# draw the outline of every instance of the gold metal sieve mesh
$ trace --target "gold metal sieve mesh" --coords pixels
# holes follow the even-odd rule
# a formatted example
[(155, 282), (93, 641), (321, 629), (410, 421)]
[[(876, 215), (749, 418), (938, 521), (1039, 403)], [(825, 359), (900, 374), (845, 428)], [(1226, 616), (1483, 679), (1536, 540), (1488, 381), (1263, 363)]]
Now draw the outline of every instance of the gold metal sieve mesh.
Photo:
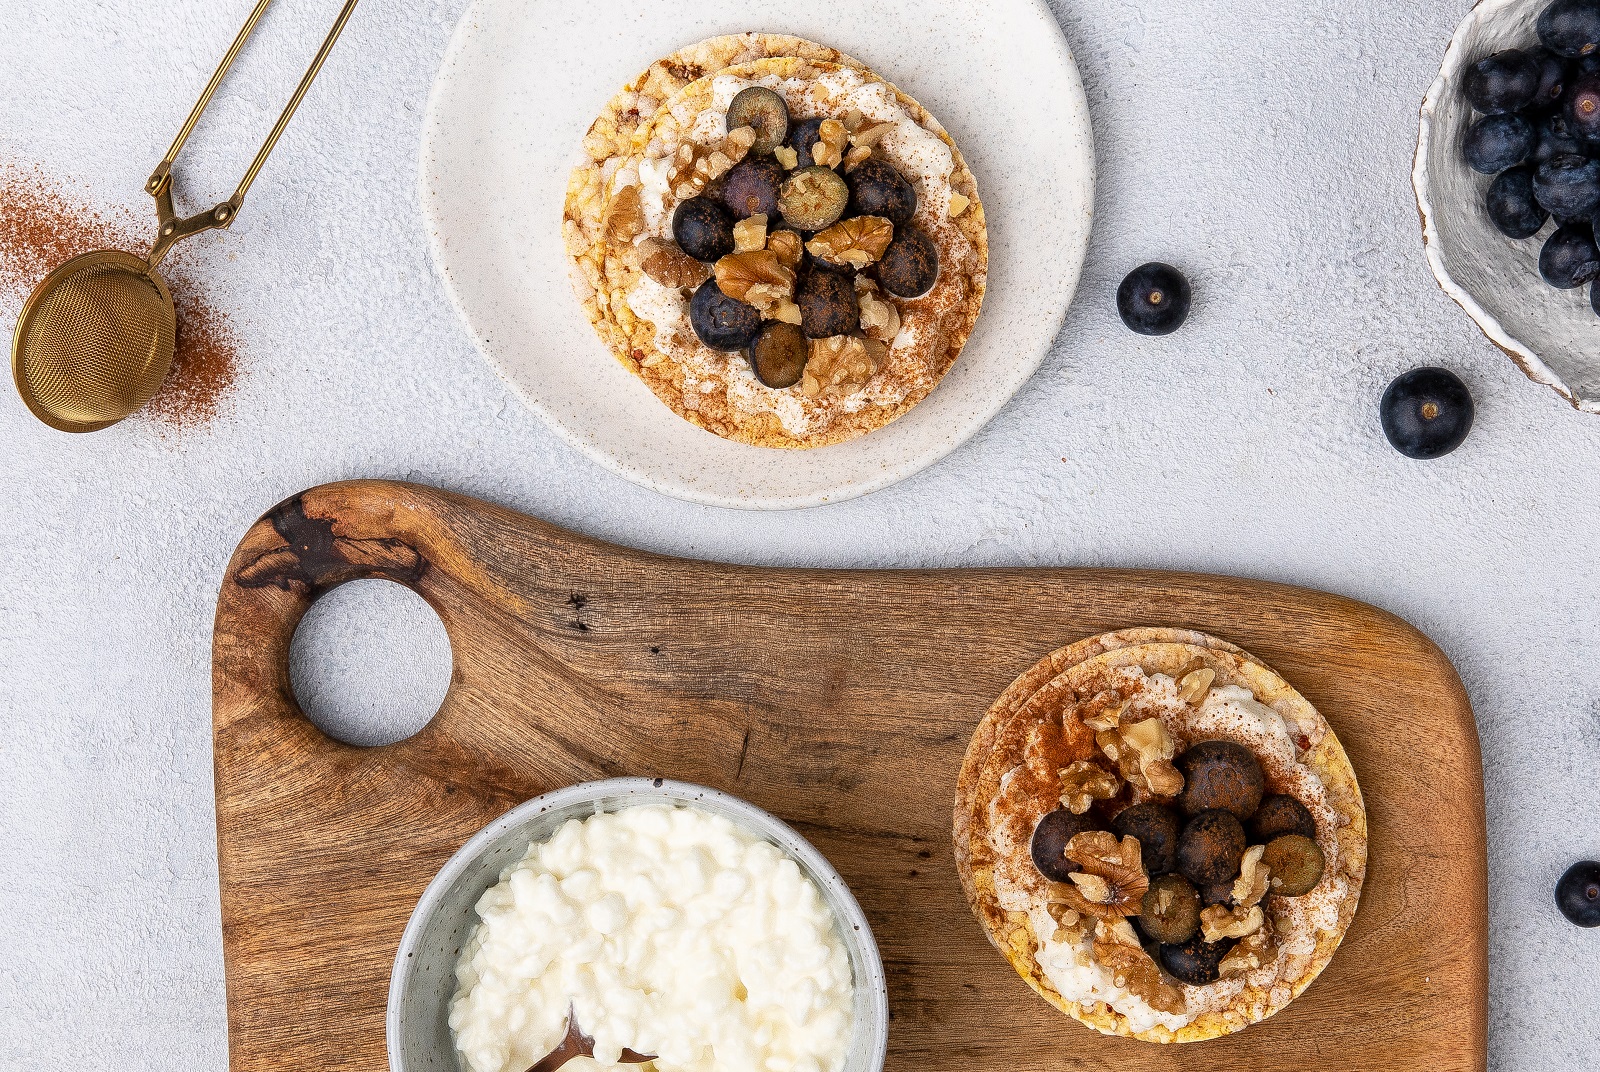
[(70, 431), (88, 431), (108, 426), (144, 406), (164, 381), (173, 359), (176, 321), (167, 287), (142, 258), (117, 251), (100, 251), (75, 258), (60, 267), (40, 286), (19, 320), (13, 354), (19, 391), (33, 413), (52, 427)]

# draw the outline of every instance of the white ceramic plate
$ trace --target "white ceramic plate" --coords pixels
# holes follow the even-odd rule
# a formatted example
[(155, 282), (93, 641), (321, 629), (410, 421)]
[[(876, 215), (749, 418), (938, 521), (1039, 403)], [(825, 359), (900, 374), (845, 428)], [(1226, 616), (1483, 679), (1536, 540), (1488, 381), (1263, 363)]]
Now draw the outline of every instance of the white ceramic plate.
[[(717, 506), (780, 510), (842, 500), (887, 486), (942, 458), (974, 434), (1036, 370), (1057, 334), (1079, 278), (1091, 223), (1094, 165), (1087, 102), (1065, 38), (1043, 0), (701, 0), (685, 5), (636, 0), (475, 0), (456, 29), (430, 97), (421, 145), (421, 200), (433, 253), (451, 299), (487, 359), (527, 403), (578, 449), (627, 478), (673, 496)], [(991, 237), (988, 291), (980, 322), (957, 363), (930, 397), (888, 427), (846, 443), (808, 451), (763, 449), (727, 441), (682, 421), (612, 357), (586, 320), (569, 284), (560, 228), (566, 181), (587, 128), (609, 97), (656, 59), (703, 38), (751, 30), (789, 33), (846, 51), (913, 96), (950, 130), (977, 179)]]
[(1460, 142), (1476, 115), (1460, 91), (1464, 69), (1501, 49), (1538, 45), (1534, 22), (1550, 0), (1481, 0), (1460, 24), (1446, 52), (1441, 69), (1423, 103), (1413, 177), (1429, 264), (1442, 288), (1532, 380), (1552, 387), (1580, 411), (1600, 412), (1600, 319), (1590, 307), (1588, 286), (1562, 292), (1544, 284), (1537, 267), (1540, 250), (1556, 226), (1552, 220), (1534, 237), (1519, 241), (1505, 237), (1490, 222), (1483, 203), (1492, 177), (1474, 173), (1461, 158)]

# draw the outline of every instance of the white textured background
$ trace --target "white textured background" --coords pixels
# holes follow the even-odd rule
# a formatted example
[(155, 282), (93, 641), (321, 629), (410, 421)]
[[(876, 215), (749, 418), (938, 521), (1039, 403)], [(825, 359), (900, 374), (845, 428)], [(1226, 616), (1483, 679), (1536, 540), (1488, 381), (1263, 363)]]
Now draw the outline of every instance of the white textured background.
[[(1044, 369), (975, 441), (932, 470), (867, 499), (796, 514), (747, 515), (684, 505), (636, 488), (584, 461), (524, 411), (472, 350), (433, 277), (419, 223), (413, 172), (423, 100), (463, 0), (367, 0), (231, 232), (199, 238), (186, 259), (243, 338), (246, 374), (220, 423), (180, 437), (138, 420), (83, 438), (38, 426), (9, 391), (0, 392), (0, 1024), (0, 1065), (31, 1069), (224, 1069), (226, 1046), (212, 819), (209, 648), (214, 592), (234, 543), (260, 511), (307, 485), (356, 476), (404, 477), (478, 495), (602, 538), (672, 553), (740, 562), (843, 565), (1148, 565), (1236, 573), (1329, 589), (1380, 604), (1428, 631), (1457, 663), (1477, 709), (1487, 772), (1492, 910), (1491, 1068), (1531, 1070), (1585, 1066), (1600, 1046), (1600, 933), (1575, 930), (1553, 911), (1550, 888), (1566, 863), (1599, 854), (1600, 675), (1594, 578), (1600, 506), (1600, 423), (1525, 380), (1436, 288), (1423, 261), (1409, 177), (1416, 109), (1466, 1), (1056, 0), (1088, 88), (1099, 147), (1098, 217), (1081, 294)], [(39, 163), (103, 203), (149, 212), (141, 185), (248, 6), (243, 0), (108, 0), (83, 6), (0, 0), (0, 158)], [(448, 653), (430, 613), (370, 585), (326, 606), (299, 646), (308, 704), (341, 717), (348, 734), (380, 734), (401, 707), (423, 720), (447, 673)], [(184, 162), (191, 205), (225, 197), (333, 14), (333, 0), (285, 0), (270, 13)], [(1478, 399), (1478, 425), (1463, 449), (1436, 463), (1411, 463), (1389, 450), (1377, 426), (1377, 398), (1392, 375), (1423, 362), (1457, 368)], [(1125, 332), (1113, 312), (1114, 286), (1132, 265), (1156, 257), (1184, 267), (1198, 295), (1183, 332), (1155, 342)], [(384, 641), (416, 649), (399, 668), (375, 663)]]

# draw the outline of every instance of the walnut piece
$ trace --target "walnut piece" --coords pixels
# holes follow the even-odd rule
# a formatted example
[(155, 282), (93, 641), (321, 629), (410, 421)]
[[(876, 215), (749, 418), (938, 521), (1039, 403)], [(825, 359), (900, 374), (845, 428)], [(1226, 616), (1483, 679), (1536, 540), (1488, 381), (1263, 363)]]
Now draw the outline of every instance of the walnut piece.
[(1094, 959), (1111, 972), (1114, 983), (1137, 995), (1158, 1011), (1169, 1013), (1182, 1013), (1186, 1011), (1185, 999), (1180, 989), (1164, 981), (1155, 962), (1141, 946), (1132, 926), (1124, 918), (1113, 921), (1101, 920), (1097, 926), (1092, 949)]
[(713, 181), (723, 176), (745, 157), (756, 140), (755, 131), (748, 126), (731, 130), (717, 149), (707, 149), (687, 140), (678, 146), (668, 173), (668, 184), (675, 196), (681, 200), (686, 200), (699, 194)]
[(1215, 672), (1207, 667), (1193, 671), (1185, 675), (1179, 680), (1177, 689), (1180, 699), (1189, 704), (1198, 706), (1209, 692), (1215, 679)]
[(856, 336), (843, 335), (812, 340), (809, 359), (801, 381), (801, 391), (806, 397), (842, 398), (861, 389), (876, 375), (881, 361), (867, 344), (868, 340)]
[(857, 275), (855, 281), (858, 298), (860, 328), (870, 338), (891, 346), (901, 330), (901, 318), (897, 305), (881, 296), (875, 281), (864, 275)]
[(1220, 905), (1211, 905), (1201, 911), (1201, 931), (1205, 942), (1215, 942), (1225, 938), (1242, 938), (1256, 933), (1263, 925), (1265, 918), (1262, 908), (1258, 905), (1247, 907), (1240, 906), (1231, 908)]
[(852, 134), (861, 127), (865, 119), (864, 114), (859, 108), (851, 107), (844, 114), (841, 121), (846, 130)]
[(1173, 796), (1181, 791), (1184, 783), (1181, 775), (1171, 761), (1176, 751), (1175, 742), (1160, 720), (1153, 718), (1122, 728), (1122, 739), (1135, 749), (1139, 757), (1139, 770), (1150, 792), (1157, 796)]
[(971, 200), (958, 192), (952, 192), (949, 205), (949, 217), (956, 218), (963, 214), (971, 205)]
[(1080, 760), (1059, 771), (1062, 789), (1060, 799), (1063, 806), (1073, 814), (1085, 814), (1095, 800), (1107, 800), (1117, 795), (1122, 783), (1118, 777), (1092, 760)]
[(646, 223), (638, 185), (627, 185), (616, 192), (606, 212), (605, 225), (605, 235), (608, 240), (619, 245), (629, 243), (645, 230)]
[(1102, 919), (1115, 919), (1138, 914), (1149, 882), (1142, 865), (1140, 843), (1133, 837), (1122, 838), (1120, 844), (1114, 834), (1106, 831), (1092, 831), (1073, 836), (1065, 850), (1065, 856), (1079, 865), (1081, 870), (1070, 875), (1073, 885), (1064, 891), (1067, 904), (1080, 912)]
[(827, 119), (820, 124), (817, 141), (812, 148), (813, 161), (817, 165), (830, 168), (837, 167), (842, 161), (844, 152), (849, 142), (849, 132), (841, 122), (835, 119)]
[(1258, 905), (1269, 887), (1269, 868), (1261, 861), (1265, 850), (1264, 844), (1249, 847), (1242, 858), (1240, 875), (1234, 882), (1231, 892), (1232, 901), (1237, 905), (1246, 908)]
[(802, 323), (802, 314), (798, 305), (791, 300), (781, 299), (770, 308), (766, 318), (783, 322), (798, 326)]
[(1264, 925), (1252, 934), (1243, 938), (1224, 956), (1219, 965), (1219, 973), (1222, 978), (1239, 976), (1267, 965), (1277, 957), (1277, 946), (1270, 926)]
[(640, 260), (641, 270), (654, 281), (665, 287), (676, 289), (699, 287), (712, 273), (703, 263), (685, 254), (674, 244), (664, 239), (651, 237), (636, 247)]
[(1102, 691), (1083, 704), (1078, 713), (1081, 721), (1090, 729), (1098, 733), (1117, 729), (1127, 704), (1115, 691)]
[(750, 150), (758, 139), (757, 133), (753, 127), (747, 125), (733, 129), (725, 137), (721, 151), (734, 164), (741, 162), (748, 154)]
[(719, 289), (727, 296), (754, 306), (765, 316), (781, 302), (793, 300), (796, 278), (795, 272), (779, 262), (776, 254), (769, 250), (731, 254), (720, 259), (714, 267)]
[(872, 148), (865, 146), (854, 146), (846, 153), (843, 160), (844, 168), (847, 173), (853, 171), (872, 156)]
[(782, 229), (770, 233), (767, 238), (766, 247), (776, 255), (780, 263), (791, 269), (797, 269), (803, 259), (804, 247), (801, 237), (794, 230)]
[(887, 122), (875, 122), (860, 126), (852, 132), (849, 139), (851, 146), (870, 150), (875, 148), (884, 136), (894, 129), (894, 124)]
[(736, 253), (759, 251), (766, 248), (768, 219), (767, 214), (758, 214), (735, 223), (733, 230)]
[(774, 157), (785, 170), (793, 170), (797, 168), (799, 163), (799, 158), (796, 150), (787, 146), (779, 146), (774, 151)]
[(879, 260), (894, 238), (893, 223), (884, 217), (860, 216), (838, 222), (817, 234), (806, 246), (813, 256), (831, 264), (850, 267), (860, 270)]

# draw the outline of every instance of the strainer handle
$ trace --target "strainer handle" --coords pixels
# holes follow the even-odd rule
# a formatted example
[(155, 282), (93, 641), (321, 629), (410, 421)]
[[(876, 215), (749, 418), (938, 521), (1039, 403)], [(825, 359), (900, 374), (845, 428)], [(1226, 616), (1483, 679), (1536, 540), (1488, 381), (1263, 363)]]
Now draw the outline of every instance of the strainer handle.
[(231, 197), (208, 211), (186, 218), (177, 217), (172, 201), (171, 185), (172, 169), (176, 159), (236, 58), (272, 0), (257, 0), (256, 4), (160, 163), (147, 181), (145, 190), (157, 200), (160, 231), (149, 256), (149, 262), (154, 267), (176, 241), (203, 230), (229, 226), (238, 213), (248, 191), (322, 67), (353, 12), (359, 0), (346, 0), (330, 30), (287, 104)]

